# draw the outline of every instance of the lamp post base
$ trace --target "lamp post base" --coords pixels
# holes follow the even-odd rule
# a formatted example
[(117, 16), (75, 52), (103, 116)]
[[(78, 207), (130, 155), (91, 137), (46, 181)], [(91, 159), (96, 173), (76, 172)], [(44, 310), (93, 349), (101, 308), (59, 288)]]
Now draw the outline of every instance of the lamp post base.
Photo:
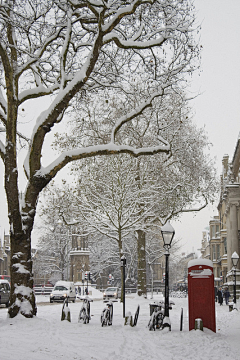
[(169, 317), (165, 316), (163, 320), (162, 327), (162, 329), (167, 328), (168, 328), (170, 332), (171, 330), (171, 325), (170, 318)]

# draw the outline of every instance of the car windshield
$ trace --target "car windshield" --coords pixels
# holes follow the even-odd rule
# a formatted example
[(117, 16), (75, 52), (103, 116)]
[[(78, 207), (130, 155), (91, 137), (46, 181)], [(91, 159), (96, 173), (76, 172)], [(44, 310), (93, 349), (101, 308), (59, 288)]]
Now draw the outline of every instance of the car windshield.
[(116, 291), (118, 289), (116, 288), (107, 288), (106, 291), (109, 292)]
[(61, 291), (68, 290), (66, 287), (62, 286), (57, 286), (53, 289), (56, 290)]

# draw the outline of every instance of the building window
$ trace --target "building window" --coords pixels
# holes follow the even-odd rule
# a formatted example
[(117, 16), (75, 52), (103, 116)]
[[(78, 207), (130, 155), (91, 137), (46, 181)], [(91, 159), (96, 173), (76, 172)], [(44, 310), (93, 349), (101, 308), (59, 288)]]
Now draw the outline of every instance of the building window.
[(223, 238), (224, 248), (224, 254), (227, 254), (227, 238), (225, 237)]
[(220, 229), (219, 225), (211, 225), (211, 238), (215, 238), (219, 237), (220, 233)]
[(213, 244), (212, 247), (212, 260), (216, 260), (216, 251), (215, 244)]
[(215, 238), (215, 226), (211, 226), (211, 238)]
[(220, 244), (218, 244), (216, 245), (217, 253), (217, 260), (220, 259)]

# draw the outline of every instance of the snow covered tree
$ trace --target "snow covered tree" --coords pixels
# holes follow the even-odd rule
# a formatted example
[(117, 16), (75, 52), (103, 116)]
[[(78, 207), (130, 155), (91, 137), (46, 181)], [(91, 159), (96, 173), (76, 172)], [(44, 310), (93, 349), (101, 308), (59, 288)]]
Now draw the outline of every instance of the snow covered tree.
[[(72, 210), (69, 215), (63, 208), (65, 218), (70, 217), (68, 222), (69, 224), (72, 217), (80, 222), (84, 221), (88, 226), (88, 233), (91, 234), (97, 231), (102, 235), (111, 239), (118, 247), (119, 258), (117, 263), (120, 269), (120, 260), (124, 253), (125, 257), (126, 240), (143, 221), (148, 215), (152, 208), (151, 195), (146, 188), (140, 189), (137, 182), (138, 170), (138, 165), (134, 158), (121, 156), (117, 156), (106, 159), (95, 160), (94, 164), (89, 164), (88, 171), (78, 173), (79, 177), (79, 182), (72, 200)], [(128, 273), (132, 267), (128, 265)]]
[(100, 234), (99, 232), (95, 232), (90, 234), (88, 245), (89, 243), (90, 259), (90, 263), (91, 271), (96, 282), (99, 281), (101, 288), (103, 288), (103, 278), (111, 274), (113, 275), (115, 280), (118, 281), (120, 278), (118, 248), (117, 244), (113, 243), (112, 240), (105, 236)]
[[(0, 0), (0, 29), (1, 33), (0, 46), (0, 119), (1, 125), (0, 154), (5, 170), (5, 188), (8, 205), (11, 245), (11, 292), (9, 316), (14, 317), (20, 313), (27, 317), (33, 317), (37, 311), (33, 289), (31, 250), (31, 236), (39, 194), (65, 165), (72, 161), (99, 155), (126, 153), (136, 156), (160, 153), (170, 153), (170, 145), (161, 135), (161, 128), (150, 147), (137, 148), (128, 144), (128, 139), (119, 143), (116, 138), (123, 126), (135, 119), (161, 97), (165, 96), (171, 88), (177, 91), (186, 80), (186, 76), (195, 69), (198, 56), (198, 48), (194, 41), (194, 11), (191, 0), (136, 0), (130, 1), (110, 0)], [(103, 143), (88, 143), (88, 148), (83, 144), (73, 151), (64, 152), (47, 166), (43, 166), (44, 145), (46, 139), (65, 118), (72, 103), (77, 96), (82, 102), (92, 93), (101, 97), (105, 88), (130, 99), (134, 96), (136, 105), (115, 121), (112, 128), (108, 129), (108, 139)], [(20, 113), (30, 106), (35, 106), (37, 118), (34, 125), (22, 129)], [(27, 154), (24, 162), (25, 190), (21, 197), (19, 189), (19, 177), (22, 165), (19, 155), (19, 147), (23, 143), (27, 148)], [(146, 87), (138, 94), (128, 83), (129, 77), (141, 78)], [(47, 99), (42, 103), (33, 101), (43, 97)]]
[[(148, 226), (158, 226), (159, 234), (161, 225), (165, 224), (167, 220), (174, 218), (187, 211), (199, 211), (214, 199), (218, 186), (216, 179), (216, 172), (214, 164), (207, 153), (208, 141), (204, 129), (198, 129), (192, 122), (190, 117), (191, 113), (183, 97), (172, 93), (159, 104), (152, 106), (150, 118), (155, 120), (152, 124), (161, 124), (166, 138), (171, 144), (171, 157), (167, 158), (159, 154), (147, 159), (138, 158), (129, 162), (126, 155), (124, 166), (119, 168), (119, 178), (115, 182), (116, 190), (109, 193), (110, 197), (117, 194), (120, 176), (124, 182), (127, 178), (131, 179), (131, 191), (129, 185), (124, 187), (128, 193), (127, 200), (134, 194), (135, 198), (139, 197), (138, 206), (139, 216), (144, 207), (146, 216), (140, 216), (134, 226), (137, 234), (138, 254), (138, 283), (139, 293), (146, 294), (146, 284), (145, 231)], [(93, 165), (94, 170), (88, 180), (83, 181), (84, 168), (75, 167), (75, 172), (83, 182), (82, 186), (89, 197), (93, 186), (95, 193), (94, 198), (95, 200), (100, 193), (104, 200), (105, 186), (109, 190), (113, 183), (108, 180), (109, 174), (114, 172), (113, 167), (110, 171), (108, 166), (104, 167), (104, 162), (95, 161)], [(96, 104), (92, 101), (82, 107), (82, 113), (89, 117), (91, 128), (92, 136), (104, 140), (105, 132), (104, 124), (100, 127), (96, 119), (101, 117), (104, 105), (102, 101)], [(137, 145), (150, 144), (153, 140), (151, 136), (152, 126), (149, 131), (148, 118), (146, 117), (136, 132), (131, 126), (124, 132), (135, 133), (131, 140)], [(62, 146), (73, 147), (78, 143), (79, 137), (78, 124), (72, 124), (72, 131), (66, 144), (65, 139), (58, 139)], [(105, 211), (112, 213), (110, 206), (111, 201), (107, 201), (108, 195), (105, 202), (101, 200), (100, 209), (105, 208)], [(108, 103), (113, 107), (120, 100), (108, 97)], [(93, 200), (96, 211), (98, 211), (97, 201)], [(91, 181), (91, 186), (85, 185)], [(91, 168), (91, 163), (86, 167)], [(149, 208), (146, 210), (147, 202)], [(126, 202), (123, 206), (128, 206)]]
[(69, 256), (72, 243), (71, 234), (71, 230), (61, 219), (60, 211), (64, 205), (64, 207), (69, 213), (71, 204), (67, 200), (63, 187), (60, 189), (55, 186), (53, 181), (50, 186), (46, 187), (43, 191), (44, 204), (44, 208), (40, 208), (39, 215), (41, 219), (41, 223), (38, 223), (40, 234), (41, 234), (38, 240), (38, 244), (37, 248), (38, 254), (34, 263), (34, 266), (37, 270), (39, 274), (44, 273), (50, 275), (54, 275), (55, 279), (63, 280), (67, 280), (69, 275)]

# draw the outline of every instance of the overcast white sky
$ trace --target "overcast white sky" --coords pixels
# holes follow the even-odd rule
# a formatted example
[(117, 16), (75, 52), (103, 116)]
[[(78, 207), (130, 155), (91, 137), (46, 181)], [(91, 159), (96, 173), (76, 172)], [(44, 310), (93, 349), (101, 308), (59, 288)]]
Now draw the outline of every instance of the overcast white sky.
[[(201, 43), (203, 47), (202, 56), (202, 71), (201, 75), (194, 78), (193, 85), (194, 92), (198, 87), (202, 94), (192, 102), (196, 114), (194, 119), (199, 126), (205, 126), (210, 140), (213, 145), (211, 153), (212, 157), (216, 157), (216, 163), (219, 170), (219, 177), (222, 169), (222, 159), (224, 154), (229, 154), (231, 161), (240, 129), (240, 0), (195, 0), (195, 5), (198, 11), (198, 21), (202, 24), (201, 37)], [(183, 248), (186, 252), (191, 252), (193, 248), (196, 250), (201, 247), (202, 230), (208, 225), (210, 217), (217, 215), (217, 208), (211, 206), (196, 215), (191, 214), (183, 215), (180, 222), (173, 223), (176, 233), (176, 237), (182, 238)]]
[[(201, 43), (203, 47), (202, 56), (202, 71), (200, 75), (193, 78), (192, 91), (199, 91), (203, 94), (196, 99), (191, 103), (195, 110), (195, 121), (201, 127), (205, 125), (209, 138), (213, 145), (212, 150), (212, 157), (216, 157), (216, 163), (219, 170), (219, 177), (222, 168), (221, 163), (224, 154), (229, 154), (231, 161), (240, 129), (240, 20), (240, 0), (195, 0), (195, 5), (198, 12), (198, 22), (202, 24), (201, 37)], [(195, 215), (191, 214), (183, 215), (180, 221), (172, 223), (176, 232), (175, 236), (182, 239), (183, 251), (188, 252), (199, 249), (201, 245), (202, 231), (208, 224), (210, 217), (217, 215), (217, 211), (216, 206), (203, 210)], [(8, 229), (8, 221), (3, 190), (3, 177), (0, 175), (0, 225), (2, 229)], [(2, 164), (0, 164), (0, 174), (3, 170)]]

